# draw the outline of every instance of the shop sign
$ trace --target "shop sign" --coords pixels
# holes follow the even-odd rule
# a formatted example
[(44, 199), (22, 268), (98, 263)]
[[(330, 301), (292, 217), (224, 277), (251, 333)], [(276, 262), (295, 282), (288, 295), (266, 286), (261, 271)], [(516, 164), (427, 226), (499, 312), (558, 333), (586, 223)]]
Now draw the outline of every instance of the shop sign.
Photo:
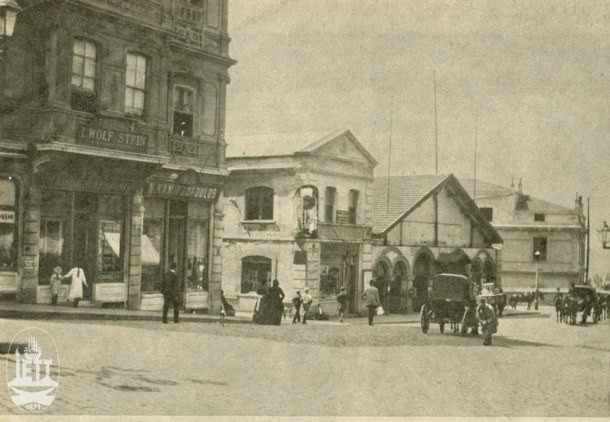
[(170, 182), (165, 182), (153, 181), (148, 184), (146, 192), (146, 195), (151, 196), (160, 196), (176, 198), (196, 199), (201, 200), (214, 201), (218, 198), (219, 192), (219, 187), (212, 185), (187, 185)]
[(81, 144), (110, 149), (115, 149), (136, 152), (147, 152), (148, 146), (148, 135), (140, 133), (122, 131), (100, 127), (95, 127), (79, 126), (77, 130), (76, 143)]
[(35, 257), (31, 256), (25, 256), (24, 258), (23, 256), (24, 268), (26, 270), (34, 270), (36, 265)]
[(0, 224), (4, 223), (5, 224), (11, 224), (15, 223), (15, 213), (14, 211), (4, 210), (0, 210)]
[(78, 179), (70, 178), (65, 178), (60, 175), (53, 175), (49, 177), (39, 178), (38, 182), (42, 187), (57, 188), (61, 188), (69, 190), (84, 191), (101, 192), (123, 194), (132, 194), (137, 188), (141, 186), (139, 182), (129, 180), (123, 181), (119, 181), (109, 180), (91, 175), (87, 175), (81, 174)]

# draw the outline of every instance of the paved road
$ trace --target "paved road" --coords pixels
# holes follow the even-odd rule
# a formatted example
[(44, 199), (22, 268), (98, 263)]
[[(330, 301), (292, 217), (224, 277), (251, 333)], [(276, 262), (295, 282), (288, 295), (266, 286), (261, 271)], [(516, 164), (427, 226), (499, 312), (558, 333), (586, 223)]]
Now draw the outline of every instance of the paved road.
[[(59, 348), (61, 376), (57, 399), (45, 413), (56, 415), (278, 415), (455, 416), (610, 416), (608, 397), (608, 321), (597, 325), (569, 326), (555, 323), (549, 309), (548, 314), (503, 318), (493, 347), (482, 347), (480, 338), (467, 338), (439, 333), (438, 326), (432, 326), (428, 335), (423, 335), (417, 324), (379, 324), (372, 327), (360, 324), (321, 324), (269, 326), (186, 323), (165, 325), (149, 321), (68, 321), (64, 322), (0, 320), (0, 342), (9, 342), (12, 335), (22, 328), (32, 326), (43, 328), (52, 334)], [(0, 390), (0, 414), (24, 414), (12, 404), (6, 388)]]

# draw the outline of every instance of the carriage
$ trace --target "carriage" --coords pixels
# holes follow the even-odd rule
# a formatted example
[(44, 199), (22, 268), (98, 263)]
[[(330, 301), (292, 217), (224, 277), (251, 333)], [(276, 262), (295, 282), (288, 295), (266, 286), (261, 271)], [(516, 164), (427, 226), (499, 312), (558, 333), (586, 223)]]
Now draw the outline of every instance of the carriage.
[(444, 333), (445, 324), (449, 323), (454, 333), (459, 331), (464, 335), (468, 328), (477, 326), (476, 318), (474, 316), (476, 304), (471, 281), (466, 276), (455, 274), (439, 274), (432, 277), (428, 293), (428, 297), (426, 303), (422, 306), (420, 314), (422, 332), (426, 334), (429, 329), (430, 323), (438, 323), (440, 332)]

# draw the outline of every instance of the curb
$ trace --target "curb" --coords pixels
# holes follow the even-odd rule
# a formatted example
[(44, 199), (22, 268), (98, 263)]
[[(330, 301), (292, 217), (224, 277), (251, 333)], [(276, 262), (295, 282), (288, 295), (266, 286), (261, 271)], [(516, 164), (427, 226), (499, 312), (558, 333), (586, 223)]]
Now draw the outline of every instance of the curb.
[[(150, 321), (161, 322), (161, 313), (157, 316), (149, 315), (134, 315), (112, 314), (99, 314), (79, 313), (57, 312), (31, 311), (9, 310), (0, 310), (0, 318), (11, 319), (21, 319), (28, 320), (32, 319), (57, 320), (92, 320), (115, 321)], [(208, 316), (205, 317), (186, 314), (180, 318), (180, 323), (219, 323), (221, 318)], [(252, 320), (242, 319), (235, 319), (229, 317), (224, 320), (224, 324), (252, 324)]]

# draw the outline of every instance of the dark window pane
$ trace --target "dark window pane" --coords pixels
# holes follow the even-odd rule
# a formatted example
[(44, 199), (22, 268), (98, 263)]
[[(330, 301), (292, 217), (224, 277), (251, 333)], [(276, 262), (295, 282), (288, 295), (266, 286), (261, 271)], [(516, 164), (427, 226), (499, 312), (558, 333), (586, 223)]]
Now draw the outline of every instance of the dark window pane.
[(182, 113), (175, 110), (174, 115), (173, 133), (180, 136), (191, 137), (193, 136), (193, 116), (189, 114)]

